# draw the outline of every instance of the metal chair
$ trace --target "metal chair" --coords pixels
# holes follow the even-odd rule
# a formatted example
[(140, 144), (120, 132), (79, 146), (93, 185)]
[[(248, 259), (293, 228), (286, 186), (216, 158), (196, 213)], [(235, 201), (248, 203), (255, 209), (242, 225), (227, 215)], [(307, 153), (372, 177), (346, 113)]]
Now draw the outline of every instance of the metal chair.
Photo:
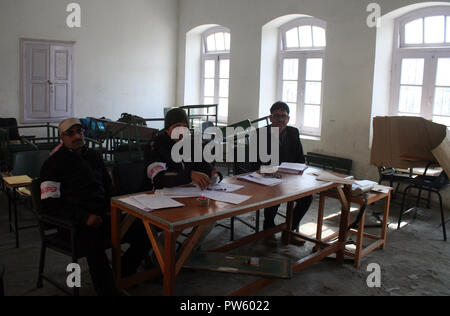
[[(75, 287), (73, 289), (73, 293), (67, 289), (67, 287), (54, 280), (54, 279), (44, 273), (45, 268), (46, 250), (51, 249), (57, 252), (65, 255), (71, 257), (71, 263), (77, 263), (80, 258), (84, 257), (76, 245), (77, 239), (78, 227), (74, 222), (64, 220), (42, 213), (41, 210), (40, 196), (41, 192), (40, 188), (41, 180), (37, 178), (33, 180), (31, 187), (32, 199), (34, 208), (38, 216), (39, 229), (41, 238), (41, 250), (40, 255), (37, 288), (43, 288), (43, 280), (47, 281), (65, 293), (69, 295), (79, 296), (79, 288)], [(65, 230), (69, 232), (70, 240), (67, 241), (61, 238), (58, 230)]]
[(444, 217), (444, 213), (441, 193), (439, 192), (443, 189), (449, 184), (449, 179), (447, 175), (444, 170), (438, 177), (426, 176), (430, 163), (425, 170), (424, 174), (420, 176), (413, 178), (409, 178), (408, 182), (408, 186), (403, 190), (403, 196), (400, 213), (398, 221), (398, 225), (397, 229), (399, 229), (403, 215), (408, 212), (415, 208), (411, 208), (405, 211), (405, 201), (409, 191), (414, 188), (418, 189), (418, 193), (416, 203), (416, 207), (418, 207), (422, 199), (427, 201), (430, 199), (425, 199), (421, 197), (422, 191), (428, 191), (429, 195), (433, 193), (437, 194), (439, 200), (441, 219), (441, 224), (443, 229), (443, 233), (444, 241), (447, 241), (446, 228), (446, 222)]

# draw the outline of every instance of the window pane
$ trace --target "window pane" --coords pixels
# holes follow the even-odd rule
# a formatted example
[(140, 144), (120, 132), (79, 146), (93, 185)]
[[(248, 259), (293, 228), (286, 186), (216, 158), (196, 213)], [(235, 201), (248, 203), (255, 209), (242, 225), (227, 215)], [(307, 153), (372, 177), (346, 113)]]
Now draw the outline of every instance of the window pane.
[(423, 83), (424, 63), (424, 59), (403, 59), (402, 62), (401, 80), (401, 84), (418, 85), (422, 85)]
[(204, 78), (214, 78), (215, 76), (215, 60), (206, 60), (205, 63), (205, 73)]
[(215, 80), (213, 79), (205, 79), (204, 92), (204, 96), (214, 97), (214, 84)]
[(450, 127), (450, 117), (434, 116), (433, 117), (433, 122), (440, 124), (446, 125), (446, 126)]
[(297, 101), (297, 81), (284, 81), (283, 84), (283, 101), (288, 103), (291, 102), (296, 103)]
[(218, 111), (218, 115), (222, 117), (227, 117), (228, 113), (228, 98), (220, 98), (219, 101)]
[(326, 34), (325, 29), (321, 27), (313, 26), (313, 35), (314, 47), (325, 47), (326, 45)]
[(230, 33), (226, 33), (224, 34), (225, 40), (225, 48), (228, 52), (230, 49)]
[(289, 48), (294, 48), (299, 47), (299, 41), (298, 32), (298, 28), (296, 27), (286, 32), (286, 47)]
[(435, 91), (435, 96), (433, 114), (438, 115), (450, 115), (450, 88), (436, 88)]
[(306, 82), (305, 89), (305, 103), (308, 104), (313, 104), (320, 105), (321, 103), (321, 83), (319, 82)]
[(288, 125), (293, 126), (295, 126), (297, 123), (297, 104), (295, 103), (287, 103), (289, 107), (290, 112), (289, 113), (290, 119)]
[(216, 49), (215, 37), (214, 34), (207, 36), (207, 46), (206, 51), (210, 52), (211, 51), (215, 51)]
[(405, 25), (405, 44), (422, 44), (423, 42), (423, 19), (419, 19), (414, 21), (410, 22)]
[(224, 33), (222, 32), (217, 32), (216, 34), (215, 32), (216, 49), (218, 51), (224, 51), (225, 49), (225, 42)]
[(209, 97), (205, 97), (204, 100), (204, 104), (210, 105), (208, 104), (214, 104), (214, 98)]
[(284, 59), (283, 62), (283, 80), (298, 80), (298, 59)]
[(400, 90), (399, 107), (399, 112), (408, 113), (416, 113), (416, 114), (420, 113), (421, 107), (422, 88), (420, 87), (405, 86), (401, 86)]
[(318, 128), (320, 127), (320, 106), (314, 105), (305, 105), (305, 109), (304, 120), (303, 124), (307, 127)]
[(299, 29), (300, 47), (312, 47), (312, 32), (311, 25), (303, 25), (305, 26), (300, 26)]
[(224, 60), (220, 60), (220, 78), (228, 79), (229, 77), (229, 73), (230, 63), (229, 59), (222, 59)]
[(447, 16), (446, 29), (446, 42), (449, 43), (450, 43), (450, 16)]
[(439, 58), (438, 61), (437, 72), (436, 85), (439, 86), (450, 86), (450, 58)]
[(307, 59), (306, 70), (306, 80), (317, 81), (321, 81), (322, 79), (322, 65), (323, 61), (322, 58), (309, 58), (311, 59)]
[(445, 17), (443, 16), (436, 16), (432, 17), (429, 17), (425, 18), (425, 43), (443, 43), (444, 41)]
[(219, 90), (219, 97), (228, 98), (229, 88), (229, 80), (227, 79), (220, 79)]

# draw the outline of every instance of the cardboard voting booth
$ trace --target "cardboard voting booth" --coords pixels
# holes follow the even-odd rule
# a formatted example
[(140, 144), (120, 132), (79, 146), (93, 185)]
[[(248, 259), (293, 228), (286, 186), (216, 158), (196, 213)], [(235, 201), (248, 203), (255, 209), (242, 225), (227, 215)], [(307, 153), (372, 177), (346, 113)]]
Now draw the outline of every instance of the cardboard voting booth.
[(406, 117), (396, 116), (394, 117), (375, 117), (373, 121), (373, 140), (371, 154), (371, 164), (379, 167), (382, 166), (396, 168), (416, 168), (425, 167), (429, 161), (439, 163), (446, 173), (450, 175), (450, 134), (446, 126), (428, 121), (420, 117)]

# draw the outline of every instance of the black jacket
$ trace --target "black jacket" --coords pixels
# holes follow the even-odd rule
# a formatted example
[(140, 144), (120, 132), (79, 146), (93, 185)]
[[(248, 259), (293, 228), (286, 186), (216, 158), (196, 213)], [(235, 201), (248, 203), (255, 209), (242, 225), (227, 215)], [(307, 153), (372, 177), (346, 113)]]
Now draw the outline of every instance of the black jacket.
[[(191, 183), (191, 172), (193, 171), (202, 172), (210, 176), (213, 169), (211, 165), (203, 161), (201, 162), (187, 162), (175, 163), (171, 156), (172, 147), (174, 146), (175, 142), (169, 136), (165, 130), (162, 130), (154, 136), (150, 142), (146, 151), (146, 161), (148, 166), (147, 171), (148, 178), (152, 181), (155, 189), (160, 189), (164, 187), (172, 187)], [(191, 154), (194, 155), (193, 149)], [(195, 161), (192, 158), (191, 161)]]
[[(287, 126), (280, 135), (279, 152), (279, 160), (280, 164), (284, 162), (295, 163), (305, 163), (305, 159), (301, 142), (299, 130), (296, 128), (291, 126)], [(267, 126), (267, 143), (268, 153), (271, 154), (271, 126)], [(261, 132), (258, 128), (258, 139)], [(259, 147), (259, 141), (258, 144)]]
[(63, 146), (46, 160), (41, 169), (41, 200), (42, 212), (65, 219), (74, 220), (79, 223), (84, 225), (90, 215), (95, 215), (100, 216), (105, 219), (110, 206), (110, 198), (112, 194), (112, 183), (109, 175), (106, 169), (100, 154), (93, 150), (84, 147), (80, 155), (70, 151)]

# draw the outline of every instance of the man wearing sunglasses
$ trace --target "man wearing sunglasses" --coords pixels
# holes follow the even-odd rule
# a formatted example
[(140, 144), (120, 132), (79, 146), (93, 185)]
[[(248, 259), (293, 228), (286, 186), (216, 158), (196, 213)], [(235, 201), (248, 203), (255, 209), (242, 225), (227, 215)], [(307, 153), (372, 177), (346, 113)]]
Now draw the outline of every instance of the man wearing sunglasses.
[[(289, 114), (290, 110), (287, 104), (283, 102), (276, 102), (270, 109), (271, 114), (270, 119), (271, 124), (268, 128), (267, 139), (267, 144), (269, 152), (271, 144), (270, 139), (270, 132), (271, 128), (279, 128), (279, 160), (280, 164), (284, 162), (295, 163), (305, 163), (305, 159), (302, 146), (300, 139), (300, 134), (298, 129), (288, 125), (290, 118)], [(298, 230), (300, 222), (310, 207), (312, 200), (312, 196), (308, 196), (297, 200), (294, 210), (292, 230)], [(268, 229), (275, 226), (274, 220), (277, 214), (279, 205), (264, 209), (264, 229)], [(297, 238), (291, 239), (291, 243), (298, 245), (303, 245), (304, 241)]]
[[(80, 120), (76, 118), (68, 118), (59, 124), (60, 137), (62, 145), (44, 164), (41, 170), (41, 199), (42, 211), (50, 215), (75, 222), (79, 227), (79, 232), (77, 236), (79, 250), (86, 255), (90, 273), (97, 294), (103, 296), (112, 296), (118, 294), (115, 288), (112, 272), (105, 251), (111, 240), (109, 211), (110, 207), (110, 199), (113, 194), (113, 186), (108, 172), (99, 153), (85, 146), (83, 130)], [(144, 227), (140, 221), (136, 221), (128, 231), (124, 239), (130, 245), (122, 260), (123, 276), (134, 274), (142, 260), (150, 249), (150, 244), (146, 236)], [(59, 233), (62, 239), (69, 240), (69, 232), (61, 229)]]

